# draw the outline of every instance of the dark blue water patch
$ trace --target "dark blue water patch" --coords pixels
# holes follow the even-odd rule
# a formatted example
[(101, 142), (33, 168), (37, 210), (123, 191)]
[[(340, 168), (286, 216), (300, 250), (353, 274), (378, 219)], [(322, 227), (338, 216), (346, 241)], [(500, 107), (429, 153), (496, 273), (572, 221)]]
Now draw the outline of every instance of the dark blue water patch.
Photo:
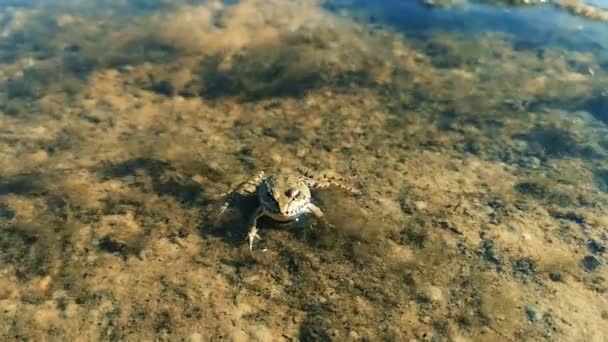
[(104, 0), (85, 0), (76, 2), (67, 0), (41, 1), (40, 0), (0, 0), (0, 10), (5, 8), (32, 9), (40, 9), (47, 14), (50, 19), (54, 18), (53, 14), (70, 14), (84, 17), (99, 18), (103, 17), (120, 18), (139, 16), (163, 11), (172, 10), (182, 5), (199, 5), (208, 2), (204, 0), (176, 0), (172, 1), (164, 0), (134, 0), (126, 1)]
[(597, 189), (602, 192), (607, 193), (608, 193), (608, 169), (599, 169), (593, 171), (593, 176)]
[(30, 8), (34, 7), (39, 4), (40, 4), (40, 0), (0, 0), (0, 7), (4, 7), (23, 8)]
[(16, 214), (15, 213), (9, 206), (5, 204), (0, 202), (0, 219), (3, 219), (10, 220), (14, 218)]
[(608, 125), (608, 92), (602, 91), (589, 97), (589, 99), (584, 102), (581, 109), (586, 110), (599, 120)]
[(481, 32), (501, 32), (513, 35), (516, 48), (525, 49), (554, 45), (579, 50), (596, 50), (608, 47), (608, 29), (605, 23), (595, 22), (574, 16), (551, 5), (525, 6), (506, 6), (472, 3), (453, 8), (432, 8), (414, 0), (333, 0), (325, 3), (324, 7), (331, 12), (345, 12), (366, 23), (385, 25), (414, 38), (432, 31), (446, 31), (473, 34)]

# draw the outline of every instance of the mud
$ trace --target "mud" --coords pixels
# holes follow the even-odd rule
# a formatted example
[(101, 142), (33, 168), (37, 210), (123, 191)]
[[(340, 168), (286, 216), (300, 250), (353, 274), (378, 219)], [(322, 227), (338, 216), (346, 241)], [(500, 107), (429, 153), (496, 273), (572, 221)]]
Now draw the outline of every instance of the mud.
[[(2, 340), (107, 341), (137, 340), (240, 341), (314, 340), (463, 341), (525, 340), (602, 341), (608, 337), (607, 267), (608, 130), (602, 108), (608, 83), (605, 55), (555, 46), (523, 50), (510, 35), (482, 31), (473, 36), (455, 32), (427, 32), (415, 38), (338, 15), (311, 1), (248, 0), (229, 6), (214, 2), (145, 8), (127, 19), (101, 11), (97, 19), (86, 10), (65, 13), (65, 8), (4, 9), (3, 31), (14, 42), (23, 41), (18, 50), (2, 48), (0, 136), (0, 334)], [(314, 198), (336, 229), (323, 230), (311, 219), (285, 228), (266, 221), (256, 248), (251, 254), (245, 239), (248, 218), (257, 203), (255, 198), (241, 198), (224, 219), (217, 218), (221, 194), (260, 169), (280, 172), (301, 167), (345, 177), (365, 193), (357, 198), (336, 188), (317, 192)], [(36, 20), (46, 12), (48, 24)]]

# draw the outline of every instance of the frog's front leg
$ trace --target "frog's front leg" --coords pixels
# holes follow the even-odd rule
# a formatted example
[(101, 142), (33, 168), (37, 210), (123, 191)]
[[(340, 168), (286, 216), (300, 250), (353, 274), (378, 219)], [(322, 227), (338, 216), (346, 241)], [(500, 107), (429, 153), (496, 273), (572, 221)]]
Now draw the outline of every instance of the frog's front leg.
[(265, 176), (265, 171), (261, 171), (241, 183), (236, 187), (230, 190), (219, 195), (220, 198), (227, 197), (225, 201), (221, 207), (219, 211), (219, 217), (227, 210), (231, 203), (235, 195), (239, 193), (249, 194), (253, 194), (256, 192), (257, 188), (262, 182)]
[(251, 252), (253, 247), (253, 242), (257, 239), (261, 240), (261, 238), (258, 233), (257, 223), (258, 219), (265, 215), (261, 207), (259, 207), (255, 212), (252, 217), (250, 223), (250, 229), (247, 236), (249, 243), (249, 248)]

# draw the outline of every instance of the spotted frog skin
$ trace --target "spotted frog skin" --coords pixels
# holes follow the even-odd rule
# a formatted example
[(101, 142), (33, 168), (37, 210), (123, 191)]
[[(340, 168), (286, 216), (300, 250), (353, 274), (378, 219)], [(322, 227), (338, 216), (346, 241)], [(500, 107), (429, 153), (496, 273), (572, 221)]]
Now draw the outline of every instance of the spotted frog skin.
[(299, 173), (282, 173), (268, 174), (263, 170), (241, 184), (234, 189), (224, 194), (228, 198), (220, 210), (220, 215), (229, 207), (232, 196), (237, 193), (246, 194), (257, 194), (259, 205), (250, 220), (250, 227), (248, 235), (249, 249), (252, 250), (255, 239), (261, 239), (258, 233), (257, 222), (260, 218), (266, 216), (278, 222), (288, 222), (296, 220), (304, 214), (312, 214), (317, 220), (326, 225), (330, 225), (325, 218), (322, 210), (311, 202), (311, 189), (321, 189), (335, 186), (356, 194), (360, 194), (359, 190), (338, 182), (334, 177), (316, 177), (310, 173), (299, 170)]

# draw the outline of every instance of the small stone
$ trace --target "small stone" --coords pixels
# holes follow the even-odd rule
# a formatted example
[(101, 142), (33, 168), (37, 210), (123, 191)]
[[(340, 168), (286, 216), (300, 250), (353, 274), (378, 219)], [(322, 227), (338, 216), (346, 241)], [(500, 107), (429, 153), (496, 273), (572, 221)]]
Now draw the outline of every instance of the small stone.
[(537, 309), (531, 306), (526, 306), (525, 309), (525, 313), (527, 317), (530, 322), (536, 322), (538, 318)]
[(555, 282), (561, 282), (563, 279), (561, 274), (553, 272), (552, 271), (549, 275), (550, 280), (554, 281)]
[(415, 204), (415, 208), (420, 211), (425, 210), (427, 207), (427, 203), (423, 201), (417, 201), (413, 204)]
[(51, 276), (47, 275), (39, 280), (36, 286), (37, 290), (40, 292), (46, 292), (50, 286), (52, 282), (52, 280)]
[(132, 65), (128, 65), (122, 65), (118, 67), (118, 70), (121, 72), (129, 72), (133, 70), (134, 69)]
[(193, 176), (192, 177), (192, 181), (193, 181), (198, 184), (203, 184), (204, 182), (204, 177), (198, 174)]
[(444, 297), (442, 291), (439, 287), (433, 286), (429, 286), (426, 290), (426, 292), (428, 296), (432, 301), (436, 302), (443, 303), (444, 299)]
[(189, 340), (191, 342), (202, 342), (203, 340), (203, 338), (201, 334), (199, 333), (194, 333), (190, 335)]
[(590, 239), (587, 245), (588, 248), (591, 253), (597, 255), (602, 255), (605, 251), (605, 247), (598, 242), (592, 239)]
[(597, 269), (600, 265), (600, 262), (596, 257), (589, 255), (583, 258), (582, 262), (582, 266), (588, 271), (593, 271)]

